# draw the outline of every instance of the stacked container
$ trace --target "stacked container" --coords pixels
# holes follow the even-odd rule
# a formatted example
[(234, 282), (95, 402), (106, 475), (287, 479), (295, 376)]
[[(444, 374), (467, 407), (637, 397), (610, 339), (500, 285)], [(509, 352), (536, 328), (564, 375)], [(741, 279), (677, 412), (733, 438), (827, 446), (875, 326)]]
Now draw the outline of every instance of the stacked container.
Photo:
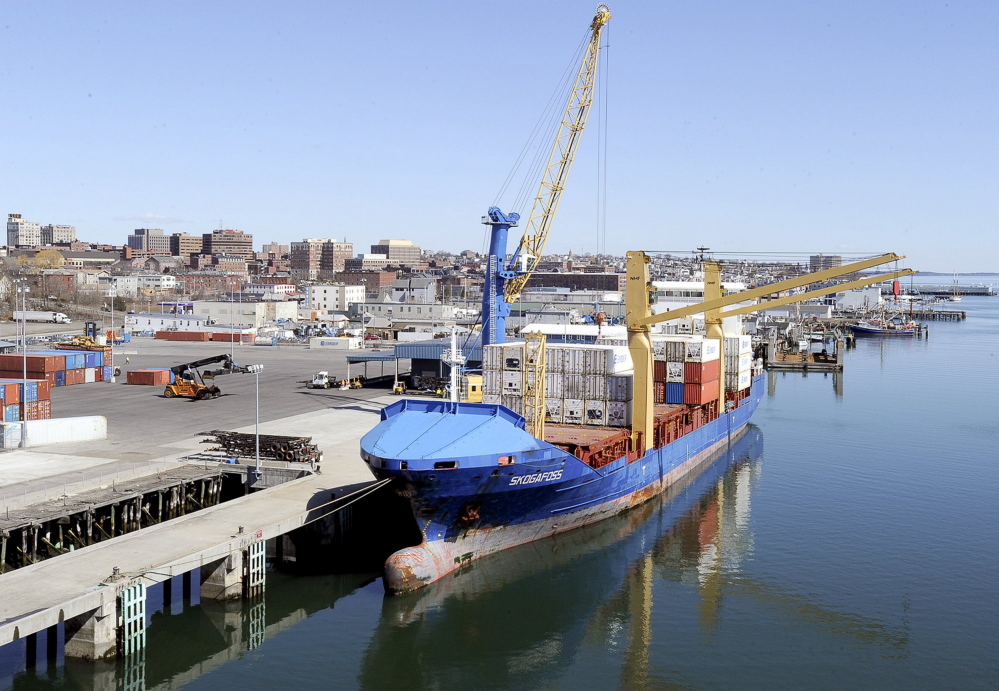
[[(545, 393), (546, 419), (554, 424), (574, 424), (623, 427), (631, 424), (633, 389), (633, 373), (628, 346), (564, 344), (548, 344), (546, 350), (546, 370)], [(504, 405), (521, 414), (525, 414), (523, 399), (523, 372), (524, 344), (519, 342), (485, 346), (483, 354), (483, 402)]]
[(3, 420), (7, 423), (23, 419), (32, 420), (51, 418), (51, 406), (50, 399), (51, 385), (46, 379), (14, 379), (0, 378), (0, 404), (3, 410)]
[(725, 337), (725, 385), (726, 391), (742, 391), (751, 387), (753, 361), (752, 356), (752, 346), (751, 337), (747, 335), (727, 335)]
[(106, 350), (82, 350), (61, 349), (29, 352), (26, 357), (19, 354), (0, 354), (0, 378), (21, 379), (26, 371), (28, 379), (44, 379), (52, 386), (61, 386), (109, 380), (111, 375), (105, 375)]
[(718, 393), (720, 366), (719, 354), (721, 346), (716, 339), (708, 339), (699, 335), (681, 334), (656, 334), (652, 336), (654, 392), (654, 403), (658, 405), (666, 404), (677, 405), (683, 404), (698, 405), (717, 399)]

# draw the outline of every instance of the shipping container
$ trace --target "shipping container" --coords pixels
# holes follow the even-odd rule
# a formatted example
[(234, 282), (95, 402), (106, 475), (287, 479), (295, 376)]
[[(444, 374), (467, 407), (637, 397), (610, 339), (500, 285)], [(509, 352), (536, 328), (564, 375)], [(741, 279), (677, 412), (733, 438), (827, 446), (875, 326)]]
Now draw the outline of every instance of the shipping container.
[(51, 402), (48, 400), (38, 401), (39, 407), (39, 419), (51, 419)]
[(502, 390), (502, 373), (497, 370), (483, 370), (483, 395), (497, 396), (501, 394)]
[(95, 369), (92, 367), (88, 367), (84, 369), (84, 383), (92, 383), (96, 382), (96, 378)]
[(623, 402), (632, 400), (633, 396), (633, 375), (613, 375), (607, 377), (607, 401)]
[(681, 383), (671, 383), (673, 382), (665, 384), (665, 404), (680, 404), (684, 403), (685, 384)]
[(741, 391), (750, 387), (752, 377), (749, 371), (744, 372), (726, 373), (725, 377), (726, 383), (726, 391)]
[(665, 382), (667, 379), (667, 362), (664, 360), (653, 360), (653, 381), (658, 382)]
[(501, 395), (497, 394), (491, 394), (483, 393), (483, 404), (500, 405), (502, 402)]
[(752, 353), (732, 354), (726, 352), (725, 359), (725, 369), (727, 373), (730, 372), (747, 371), (751, 370), (752, 364)]
[(581, 375), (585, 373), (586, 356), (584, 351), (578, 348), (563, 346), (563, 353), (564, 357), (563, 364), (563, 370), (566, 375), (570, 374)]
[(632, 421), (632, 402), (610, 401), (607, 404), (606, 424), (615, 427), (627, 427), (631, 425)]
[(4, 421), (9, 422), (14, 422), (21, 419), (20, 405), (15, 403), (15, 404), (4, 405)]
[(600, 426), (606, 425), (606, 401), (602, 399), (600, 400), (588, 400), (584, 401), (584, 424)]
[(95, 382), (103, 382), (103, 373), (104, 367), (95, 367), (93, 369), (95, 377)]
[(137, 370), (128, 370), (126, 377), (126, 383), (130, 385), (141, 385), (164, 386), (170, 383), (170, 374), (169, 370), (155, 369), (139, 369)]
[(64, 386), (66, 381), (65, 374), (65, 370), (61, 370), (54, 373), (55, 377), (55, 386)]
[(546, 398), (545, 403), (547, 420), (555, 424), (562, 424), (563, 420), (562, 407), (562, 402), (561, 398)]
[(752, 339), (751, 335), (737, 335), (725, 334), (725, 351), (726, 355), (738, 355), (752, 353)]
[(584, 400), (580, 399), (573, 399), (567, 398), (562, 400), (562, 416), (564, 424), (582, 424), (584, 420)]
[(523, 373), (519, 371), (505, 371), (502, 372), (502, 394), (518, 394), (522, 393), (523, 381)]
[(504, 394), (501, 398), (502, 404), (514, 412), (523, 415), (523, 400), (522, 396), (513, 394)]
[(483, 371), (500, 371), (501, 367), (501, 363), (502, 345), (489, 345), (482, 348), (483, 366)]
[(717, 339), (712, 339), (704, 338), (689, 341), (686, 345), (686, 362), (692, 362), (705, 363), (714, 360), (718, 360), (720, 353), (720, 347)]
[(556, 346), (548, 345), (546, 348), (546, 372), (557, 374), (564, 373), (565, 352), (563, 348)]
[(720, 362), (717, 358), (708, 362), (687, 362), (684, 366), (684, 383), (701, 383), (709, 381), (715, 381), (719, 378), (720, 368)]
[(508, 343), (502, 345), (502, 357), (501, 366), (504, 371), (521, 371), (524, 355), (524, 343)]
[(110, 382), (113, 376), (113, 370), (112, 366), (106, 365), (103, 369), (103, 380)]
[(684, 379), (684, 375), (685, 363), (681, 362), (666, 362), (666, 377), (665, 381), (669, 383), (683, 383)]
[(66, 369), (65, 362), (65, 356), (49, 354), (30, 353), (25, 356), (21, 354), (0, 354), (0, 371), (26, 371), (30, 373), (46, 373)]
[(607, 387), (607, 375), (600, 375), (593, 374), (589, 375), (584, 375), (584, 398), (588, 400), (601, 400), (606, 401), (608, 396)]
[(546, 387), (545, 395), (546, 399), (554, 399), (559, 400), (563, 398), (564, 386), (564, 378), (562, 374), (548, 372), (545, 377)]
[(563, 382), (562, 399), (585, 399), (585, 394), (586, 378), (582, 375), (563, 375)]
[(719, 382), (715, 380), (701, 383), (685, 383), (683, 403), (690, 405), (702, 405), (710, 401), (718, 399), (719, 393)]

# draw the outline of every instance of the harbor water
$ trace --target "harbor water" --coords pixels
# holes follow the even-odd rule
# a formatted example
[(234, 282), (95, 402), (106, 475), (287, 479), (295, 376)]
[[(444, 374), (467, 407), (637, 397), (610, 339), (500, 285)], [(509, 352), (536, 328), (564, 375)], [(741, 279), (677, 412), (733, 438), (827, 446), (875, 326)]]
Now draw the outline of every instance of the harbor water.
[[(118, 688), (259, 689), (651, 689), (677, 688), (882, 689), (995, 688), (999, 681), (999, 422), (995, 401), (999, 386), (999, 298), (968, 297), (952, 308), (968, 311), (967, 321), (931, 323), (928, 338), (860, 339), (848, 354), (841, 382), (831, 374), (776, 373), (748, 431), (701, 476), (662, 499), (614, 519), (484, 559), (414, 595), (386, 598), (378, 575), (297, 576), (271, 571), (263, 601), (222, 606), (181, 602), (178, 587), (171, 610), (152, 612), (144, 656), (112, 665)], [(94, 666), (84, 663), (17, 670), (9, 655), (1, 659), (0, 689), (94, 688)]]

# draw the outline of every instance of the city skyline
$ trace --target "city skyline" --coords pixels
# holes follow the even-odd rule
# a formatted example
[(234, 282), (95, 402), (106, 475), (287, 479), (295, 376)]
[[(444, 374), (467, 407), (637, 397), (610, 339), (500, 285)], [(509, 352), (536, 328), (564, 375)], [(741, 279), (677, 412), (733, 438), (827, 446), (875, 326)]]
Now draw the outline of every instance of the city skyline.
[[(384, 238), (407, 238), (427, 250), (483, 250), (485, 227), (479, 224), (589, 23), (592, 3), (555, 2), (512, 17), (504, 8), (446, 3), (414, 32), (412, 12), (399, 3), (341, 8), (220, 4), (202, 7), (31, 6), (11, 7), (3, 25), (10, 59), (0, 70), (14, 98), (0, 117), (11, 165), (0, 174), (0, 206), (39, 223), (74, 225), (81, 239), (122, 245), (130, 231), (142, 227), (200, 236), (222, 225), (252, 234), (260, 244), (331, 236), (363, 248)], [(858, 253), (896, 251), (918, 270), (971, 273), (999, 271), (995, 229), (999, 219), (997, 101), (994, 30), (999, 24), (999, 8), (985, 1), (913, 8), (899, 0), (872, 7), (855, 1), (822, 8), (772, 2), (746, 7), (613, 6), (600, 66), (610, 96), (606, 111), (593, 111), (546, 250), (552, 253), (597, 251), (597, 156), (603, 134), (607, 143), (606, 250), (618, 256), (631, 249), (684, 250), (703, 244), (724, 252)], [(483, 38), (483, 27), (496, 27), (496, 48)], [(32, 48), (45, 35), (47, 50)]]

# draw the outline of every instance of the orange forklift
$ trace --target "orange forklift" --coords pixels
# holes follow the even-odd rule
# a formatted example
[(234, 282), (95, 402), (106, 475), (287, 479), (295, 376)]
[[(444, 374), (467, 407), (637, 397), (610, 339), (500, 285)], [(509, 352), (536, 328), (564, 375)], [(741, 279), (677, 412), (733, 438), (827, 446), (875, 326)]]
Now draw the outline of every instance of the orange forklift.
[[(228, 354), (224, 354), (172, 367), (171, 371), (175, 377), (175, 382), (166, 385), (164, 392), (166, 398), (184, 397), (196, 400), (208, 400), (217, 398), (221, 395), (221, 391), (214, 383), (215, 377), (234, 373), (244, 373), (248, 371), (245, 367), (237, 366)], [(220, 368), (201, 371), (200, 367), (214, 364), (221, 364)]]

